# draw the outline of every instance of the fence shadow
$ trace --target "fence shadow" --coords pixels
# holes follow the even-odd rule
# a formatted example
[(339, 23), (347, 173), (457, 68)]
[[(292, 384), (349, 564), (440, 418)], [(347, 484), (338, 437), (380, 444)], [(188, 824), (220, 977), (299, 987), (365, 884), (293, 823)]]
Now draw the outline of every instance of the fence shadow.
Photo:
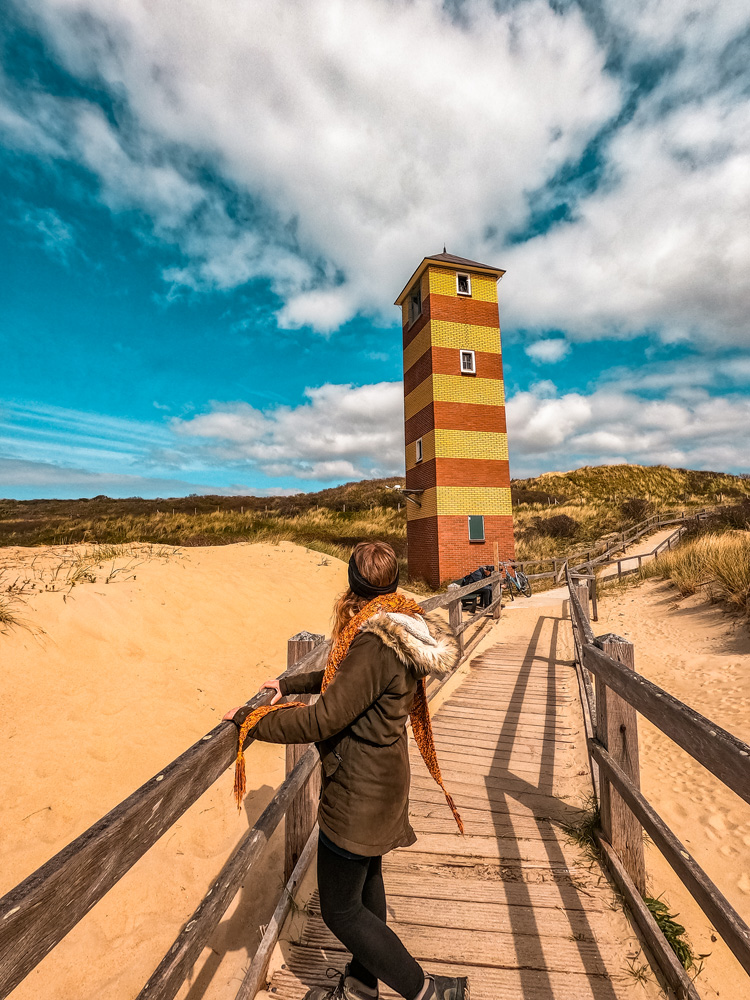
[[(582, 965), (586, 973), (595, 978), (597, 1000), (616, 1000), (615, 989), (604, 971), (605, 965), (585, 905), (586, 894), (581, 892), (574, 877), (568, 873), (568, 864), (558, 839), (543, 839), (578, 811), (555, 795), (555, 763), (561, 749), (556, 728), (557, 686), (561, 671), (570, 674), (569, 661), (558, 661), (557, 650), (561, 617), (539, 617), (528, 645), (507, 706), (506, 717), (499, 734), (492, 764), (493, 783), (487, 782), (487, 794), (495, 808), (492, 813), (499, 842), (503, 838), (503, 866), (518, 867), (519, 873), (514, 899), (518, 903), (508, 907), (517, 955), (523, 997), (529, 1000), (555, 1000), (554, 989), (547, 969), (554, 940), (547, 938), (547, 954), (538, 917), (544, 910), (534, 908), (530, 883), (523, 879), (523, 860), (517, 839), (509, 837), (501, 819), (514, 801), (523, 803), (532, 810), (534, 820), (547, 856), (551, 878), (559, 892), (567, 937), (577, 945)], [(536, 742), (539, 748), (538, 775), (536, 782), (520, 778), (511, 765), (513, 750), (523, 726), (522, 713), (530, 704), (533, 692), (537, 722), (540, 732)], [(497, 786), (497, 779), (507, 775), (513, 790), (501, 791)], [(545, 627), (551, 630), (549, 644), (542, 639)], [(543, 700), (538, 700), (539, 692), (543, 692)]]

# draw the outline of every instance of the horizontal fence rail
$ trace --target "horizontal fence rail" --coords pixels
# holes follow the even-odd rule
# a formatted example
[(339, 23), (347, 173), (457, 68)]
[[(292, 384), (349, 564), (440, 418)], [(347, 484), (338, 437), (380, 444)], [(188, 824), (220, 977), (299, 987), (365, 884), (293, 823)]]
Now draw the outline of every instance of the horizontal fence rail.
[[(750, 975), (750, 928), (640, 791), (637, 733), (634, 725), (611, 726), (614, 719), (624, 718), (623, 708), (643, 716), (738, 795), (750, 804), (750, 746), (638, 673), (628, 663), (620, 662), (607, 652), (619, 643), (633, 651), (631, 644), (612, 636), (594, 638), (588, 618), (588, 585), (568, 570), (569, 607), (575, 642), (577, 671), (593, 779), (596, 772), (602, 818), (597, 838), (605, 862), (631, 908), (668, 981), (680, 1000), (700, 1000), (697, 989), (671, 951), (642, 898), (645, 881), (634, 865), (632, 830), (645, 830), (746, 971)], [(596, 681), (596, 697), (589, 680), (592, 675)], [(624, 825), (630, 825), (629, 837), (623, 836)], [(642, 857), (642, 833), (637, 836)], [(613, 796), (621, 808), (612, 807)], [(610, 725), (606, 732), (607, 715)]]
[[(46, 955), (218, 778), (234, 761), (237, 749), (237, 728), (222, 722), (12, 890), (0, 899), (0, 997), (5, 998)], [(321, 668), (325, 661), (325, 648), (319, 647), (286, 674)], [(248, 710), (271, 702), (273, 691), (258, 692), (247, 704)]]
[[(217, 779), (234, 763), (237, 749), (237, 726), (222, 722), (0, 899), (0, 1000), (4, 999)], [(288, 816), (317, 772), (318, 752), (310, 749), (297, 760), (266, 809), (234, 850), (212, 886), (138, 996), (139, 1000), (172, 1000), (252, 866), (258, 861), (280, 821)], [(446, 608), (457, 635), (462, 662), (469, 648), (482, 635), (487, 619), (499, 617), (503, 575), (500, 571), (467, 586), (452, 589), (420, 602), (426, 611)], [(317, 644), (279, 676), (283, 677), (323, 669), (331, 643), (304, 633), (294, 639), (306, 649), (314, 640)], [(492, 603), (466, 625), (461, 621), (461, 599), (488, 586), (492, 589)], [(274, 693), (266, 688), (256, 693), (235, 716), (240, 723), (254, 708), (269, 704)], [(430, 702), (450, 677), (428, 683), (427, 695)], [(466, 640), (467, 625), (477, 624), (473, 635)], [(248, 736), (245, 748), (254, 741)]]

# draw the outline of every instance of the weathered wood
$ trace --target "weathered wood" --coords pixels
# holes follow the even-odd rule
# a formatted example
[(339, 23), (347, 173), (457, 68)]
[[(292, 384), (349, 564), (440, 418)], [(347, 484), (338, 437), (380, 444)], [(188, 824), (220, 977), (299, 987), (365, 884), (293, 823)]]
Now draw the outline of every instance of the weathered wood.
[[(237, 745), (237, 728), (232, 722), (221, 722), (210, 732), (3, 897), (0, 901), (0, 998), (6, 997), (46, 955), (235, 760)], [(300, 661), (292, 672), (317, 669), (323, 664), (328, 649), (325, 643)], [(270, 702), (273, 693), (264, 689), (247, 702), (244, 713)]]
[(200, 954), (253, 864), (259, 859), (292, 800), (319, 762), (319, 755), (311, 748), (298, 763), (249, 832), (245, 836), (224, 866), (201, 903), (184, 926), (169, 951), (138, 995), (137, 1000), (172, 1000)]
[(294, 895), (316, 852), (318, 839), (318, 827), (315, 823), (302, 853), (283, 890), (279, 901), (237, 993), (235, 1000), (254, 1000), (255, 996), (265, 985), (267, 972), (272, 953), (284, 923), (290, 911)]
[(592, 741), (591, 749), (601, 768), (645, 829), (670, 865), (707, 916), (713, 926), (732, 951), (746, 972), (750, 973), (750, 928), (642, 794), (610, 753), (596, 741)]
[[(596, 734), (599, 742), (628, 776), (635, 787), (640, 790), (640, 772), (637, 721), (637, 713), (634, 708), (606, 686), (601, 677), (596, 676), (596, 699), (597, 713)], [(614, 849), (639, 892), (644, 896), (646, 889), (645, 864), (642, 829), (638, 820), (605, 775), (600, 774), (600, 809), (603, 834)], [(630, 670), (635, 671), (633, 644), (612, 633), (596, 638), (596, 645), (609, 656)]]
[(426, 599), (419, 602), (425, 611), (430, 611), (450, 605), (456, 599), (467, 596), (486, 586), (491, 585), (498, 579), (502, 579), (503, 573), (498, 571), (481, 580), (462, 587), (452, 583), (447, 587), (446, 592)]
[(743, 799), (750, 804), (750, 746), (683, 703), (644, 677), (619, 664), (596, 647), (587, 645), (583, 651), (584, 664), (607, 685)]
[(591, 603), (592, 619), (596, 622), (598, 621), (597, 578), (592, 569), (592, 572), (589, 581), (589, 595)]
[[(316, 770), (291, 803), (285, 819), (285, 845), (284, 882), (289, 880), (306, 845), (316, 820), (318, 803), (320, 794), (320, 770)], [(324, 635), (301, 632), (290, 638), (287, 645), (287, 668), (292, 666), (324, 641)], [(287, 777), (309, 748), (307, 744), (288, 744), (285, 748), (285, 768)], [(314, 700), (315, 695), (298, 695), (295, 699), (308, 703)]]
[(641, 932), (663, 975), (679, 1000), (701, 1000), (700, 996), (685, 970), (676, 956), (615, 852), (604, 838), (595, 833), (598, 845), (602, 852), (604, 862), (631, 912)]
[(463, 656), (465, 641), (463, 636), (462, 621), (462, 611), (460, 598), (458, 598), (448, 605), (448, 614), (449, 624), (456, 634), (458, 643), (460, 656)]

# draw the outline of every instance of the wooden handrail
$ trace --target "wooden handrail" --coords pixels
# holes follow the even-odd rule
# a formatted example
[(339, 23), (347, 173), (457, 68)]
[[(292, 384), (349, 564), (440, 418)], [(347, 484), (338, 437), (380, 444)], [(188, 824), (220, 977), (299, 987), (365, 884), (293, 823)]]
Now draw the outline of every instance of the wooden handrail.
[[(750, 746), (632, 670), (632, 645), (611, 636), (595, 640), (588, 624), (586, 592), (579, 593), (574, 576), (566, 570), (570, 599), (569, 605), (576, 643), (576, 662), (593, 780), (596, 762), (603, 793), (610, 784), (626, 811), (615, 813), (608, 810), (608, 821), (622, 826), (605, 836), (601, 830), (595, 834), (606, 864), (634, 914), (665, 975), (678, 996), (687, 1000), (700, 1000), (694, 986), (671, 952), (643, 900), (643, 869), (629, 855), (626, 840), (633, 846), (633, 831), (625, 838), (624, 831), (635, 822), (644, 828), (746, 971), (750, 974), (750, 928), (641, 793), (638, 783), (638, 741), (624, 732), (623, 741), (631, 740), (625, 759), (635, 775), (635, 781), (602, 742), (601, 726), (592, 737), (587, 719), (589, 695), (580, 679), (593, 672), (597, 682), (597, 701), (602, 698), (604, 713), (623, 710), (617, 706), (628, 706), (644, 716), (743, 799), (750, 804)], [(630, 648), (630, 667), (617, 661), (598, 647), (606, 639), (615, 650), (622, 644)], [(611, 844), (620, 839), (624, 845), (615, 850)], [(621, 755), (620, 737), (614, 742)], [(614, 721), (610, 719), (610, 741)]]
[(625, 773), (596, 739), (591, 739), (590, 746), (593, 755), (602, 769), (648, 833), (665, 858), (709, 919), (745, 970), (750, 974), (750, 928), (643, 795), (633, 784)]
[(272, 834), (284, 816), (291, 801), (310, 776), (320, 760), (316, 750), (310, 749), (298, 762), (249, 832), (244, 837), (222, 869), (198, 907), (180, 931), (174, 943), (139, 994), (136, 1000), (170, 1000), (174, 997), (253, 865), (262, 856)]
[(594, 645), (583, 645), (583, 664), (614, 691), (743, 799), (750, 804), (750, 745), (741, 740), (682, 702), (643, 676), (632, 672), (606, 655)]
[[(45, 956), (217, 779), (234, 761), (237, 748), (237, 729), (233, 723), (221, 722), (202, 738), (0, 899), (0, 1000), (6, 997)], [(283, 675), (315, 669), (325, 660), (327, 646), (319, 646)], [(273, 693), (266, 690), (257, 693), (247, 704), (248, 710), (270, 702)]]
[[(237, 733), (235, 724), (222, 722), (22, 882), (0, 899), (0, 1000), (4, 999), (235, 760)], [(139, 1000), (168, 1000), (173, 997), (252, 864), (259, 858), (273, 829), (315, 769), (316, 753), (310, 750), (293, 769), (251, 831), (240, 842), (209, 891), (139, 995)], [(461, 598), (491, 585), (493, 602), (469, 624), (478, 623), (474, 636), (478, 636), (487, 616), (499, 616), (502, 572), (498, 571), (472, 584), (421, 602), (426, 611), (442, 607), (460, 611)], [(282, 677), (323, 668), (327, 659), (330, 641), (324, 641), (279, 676)], [(266, 689), (257, 692), (235, 716), (240, 723), (252, 709), (269, 703), (274, 693)], [(467, 646), (462, 625), (458, 637), (463, 660)], [(428, 701), (442, 688), (443, 681), (429, 686)], [(254, 741), (248, 736), (245, 747)]]

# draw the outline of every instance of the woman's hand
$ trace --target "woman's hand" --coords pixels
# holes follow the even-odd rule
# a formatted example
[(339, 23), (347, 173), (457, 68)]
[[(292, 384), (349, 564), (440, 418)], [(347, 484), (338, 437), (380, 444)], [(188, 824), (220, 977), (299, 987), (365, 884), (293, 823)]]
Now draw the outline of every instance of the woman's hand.
[[(274, 677), (264, 682), (261, 686), (261, 690), (268, 688), (276, 692), (270, 704), (274, 706), (282, 697), (279, 680)], [(238, 706), (228, 711), (222, 718), (222, 721), (231, 721), (236, 713), (245, 706)]]
[(274, 690), (276, 692), (270, 704), (273, 705), (277, 703), (281, 699), (282, 695), (280, 688), (279, 679), (273, 678), (264, 682), (261, 686), (261, 690), (265, 688)]

